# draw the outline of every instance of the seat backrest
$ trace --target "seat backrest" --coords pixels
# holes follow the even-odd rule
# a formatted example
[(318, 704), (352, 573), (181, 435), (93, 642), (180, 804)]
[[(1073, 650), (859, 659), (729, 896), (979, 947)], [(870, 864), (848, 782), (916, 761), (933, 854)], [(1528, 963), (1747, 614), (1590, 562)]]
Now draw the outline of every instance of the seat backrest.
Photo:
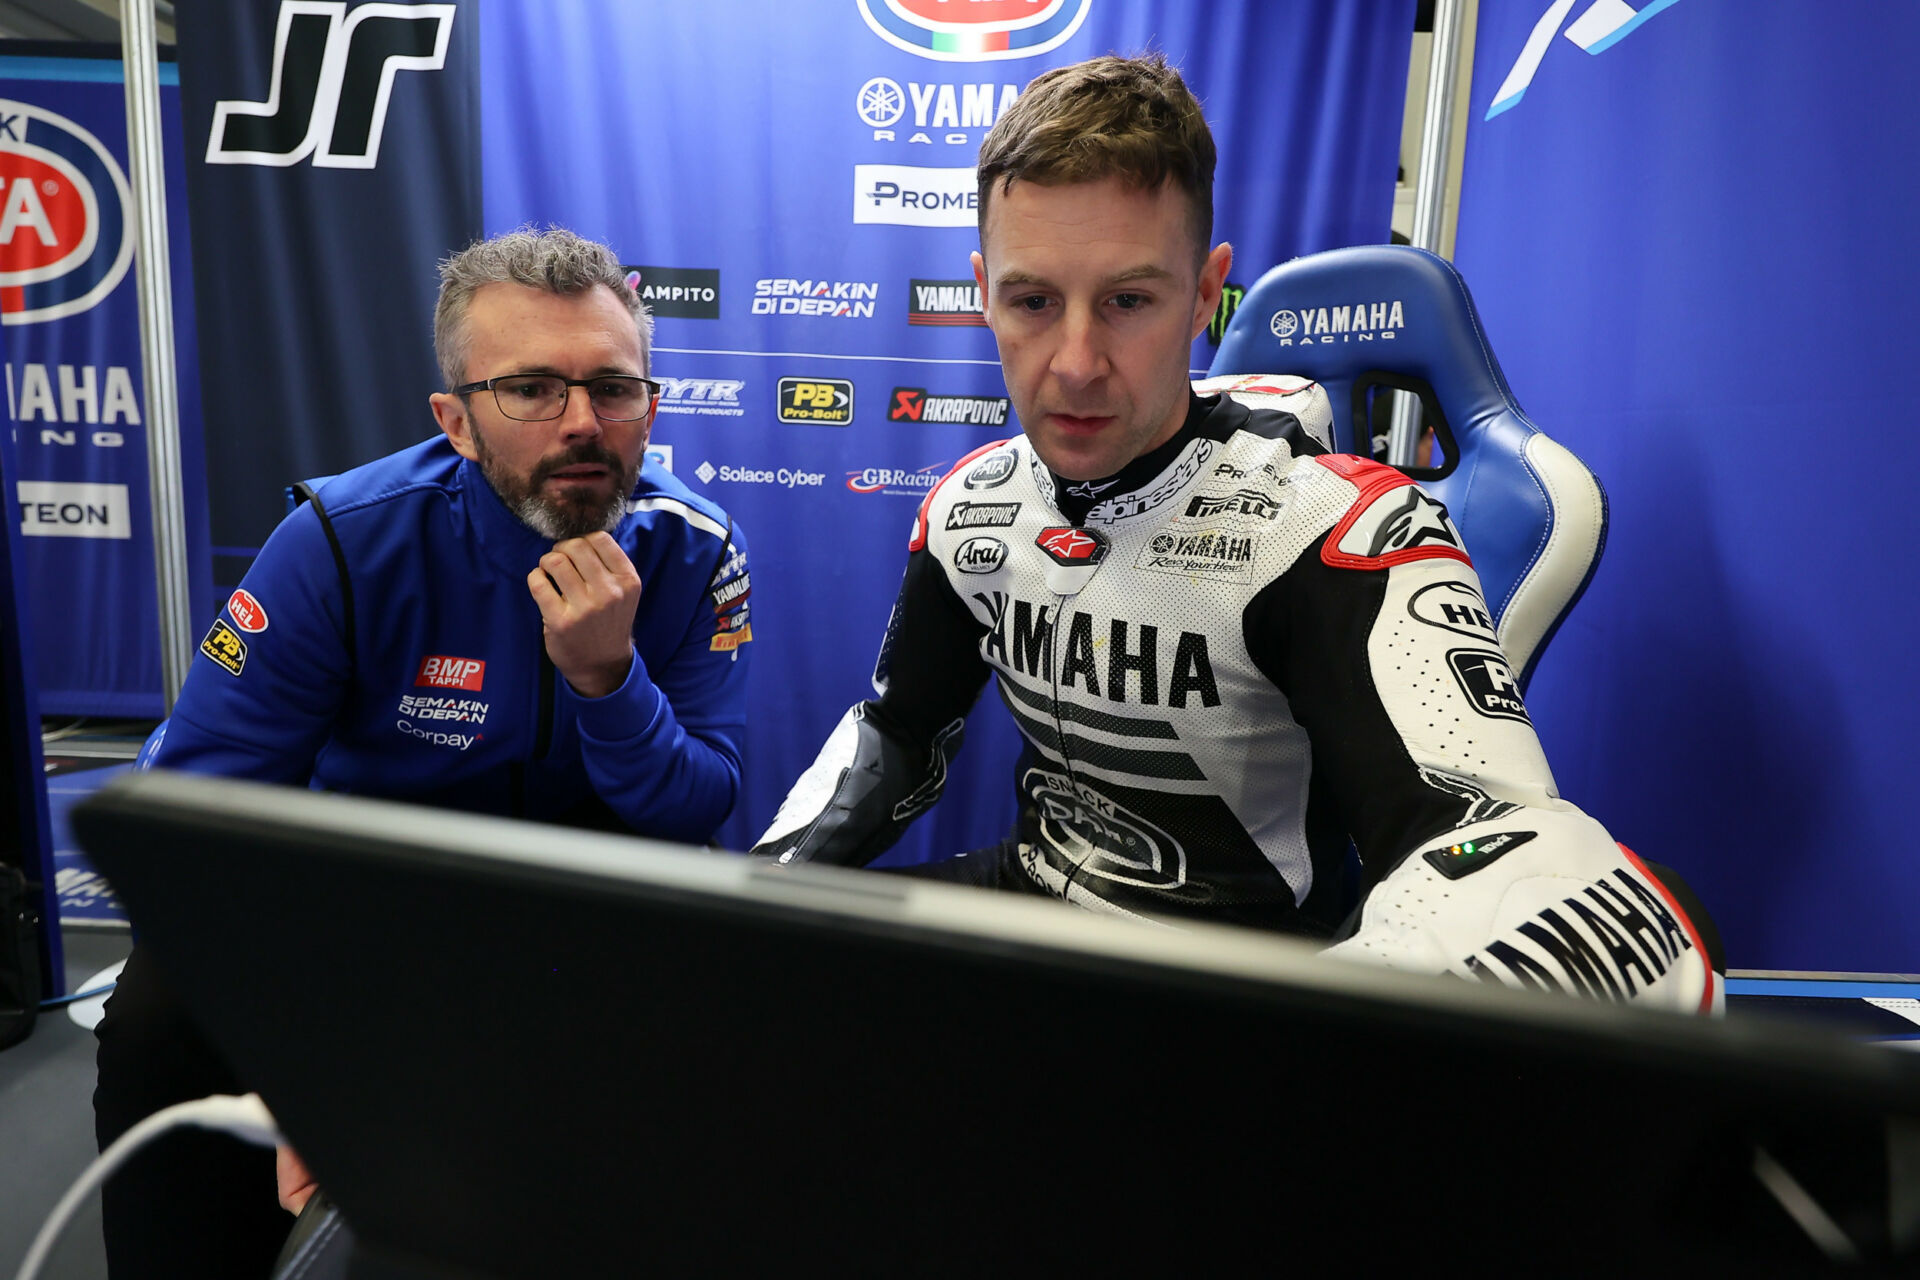
[(1335, 449), (1372, 457), (1369, 398), (1384, 387), (1419, 391), (1428, 398), (1429, 416), (1447, 456), (1444, 466), (1409, 473), (1447, 506), (1466, 543), (1505, 651), (1524, 685), (1551, 636), (1583, 592), (1604, 548), (1607, 519), (1606, 497), (1596, 477), (1572, 453), (1543, 434), (1523, 415), (1491, 350), (1465, 283), (1451, 263), (1429, 252), (1405, 246), (1367, 246), (1327, 251), (1293, 260), (1271, 270), (1242, 298), (1208, 374), (1295, 374), (1323, 385), (1333, 408)]

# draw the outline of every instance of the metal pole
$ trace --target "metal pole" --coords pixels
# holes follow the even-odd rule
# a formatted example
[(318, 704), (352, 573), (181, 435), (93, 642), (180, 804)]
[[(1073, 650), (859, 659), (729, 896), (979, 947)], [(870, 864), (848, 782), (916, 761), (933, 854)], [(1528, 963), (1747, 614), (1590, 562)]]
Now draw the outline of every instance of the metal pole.
[[(1466, 0), (1437, 0), (1432, 34), (1426, 102), (1416, 183), (1411, 242), (1417, 247), (1440, 253), (1464, 2)], [(1396, 393), (1387, 461), (1396, 468), (1413, 466), (1420, 432), (1417, 397), (1407, 393)]]
[(149, 485), (158, 610), (164, 714), (170, 715), (187, 672), (192, 652), (174, 336), (173, 330), (156, 36), (153, 0), (121, 0), (121, 30), (131, 189), (136, 236), (134, 265), (139, 308), (148, 451)]

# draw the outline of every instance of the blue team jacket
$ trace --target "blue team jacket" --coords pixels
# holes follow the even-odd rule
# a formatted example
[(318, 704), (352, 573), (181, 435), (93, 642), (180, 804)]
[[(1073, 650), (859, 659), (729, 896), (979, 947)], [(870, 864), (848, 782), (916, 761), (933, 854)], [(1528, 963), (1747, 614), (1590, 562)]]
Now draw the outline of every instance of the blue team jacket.
[(525, 580), (552, 543), (522, 524), (502, 503), (479, 470), (439, 437), (328, 480), (278, 527), (206, 635), (151, 762), (158, 766), (540, 819), (591, 822), (607, 808), (633, 831), (666, 839), (703, 842), (729, 813), (738, 792), (745, 702), (749, 580), (744, 539), (723, 511), (653, 465), (646, 467), (615, 537), (633, 561), (643, 585), (633, 630), (636, 657), (625, 685), (601, 699), (579, 697), (546, 658), (540, 615)]

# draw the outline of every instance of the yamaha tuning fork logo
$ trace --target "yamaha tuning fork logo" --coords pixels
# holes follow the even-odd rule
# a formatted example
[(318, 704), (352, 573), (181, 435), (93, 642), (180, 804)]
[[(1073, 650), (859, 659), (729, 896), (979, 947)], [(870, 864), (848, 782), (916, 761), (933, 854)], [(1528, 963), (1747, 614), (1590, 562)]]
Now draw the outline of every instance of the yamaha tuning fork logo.
[(133, 251), (132, 227), (125, 213), (131, 197), (123, 171), (97, 137), (68, 118), (34, 105), (0, 99), (0, 321), (13, 325), (53, 320), (86, 311), (110, 293), (126, 273)]

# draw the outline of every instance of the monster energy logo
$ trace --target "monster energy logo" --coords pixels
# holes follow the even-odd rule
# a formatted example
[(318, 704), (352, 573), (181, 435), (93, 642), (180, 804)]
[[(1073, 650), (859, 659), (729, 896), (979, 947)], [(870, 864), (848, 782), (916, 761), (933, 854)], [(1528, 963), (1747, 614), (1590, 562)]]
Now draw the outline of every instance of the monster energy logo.
[(1215, 311), (1206, 331), (1207, 339), (1211, 345), (1218, 346), (1222, 342), (1226, 329), (1246, 293), (1245, 287), (1228, 282), (1224, 287)]

